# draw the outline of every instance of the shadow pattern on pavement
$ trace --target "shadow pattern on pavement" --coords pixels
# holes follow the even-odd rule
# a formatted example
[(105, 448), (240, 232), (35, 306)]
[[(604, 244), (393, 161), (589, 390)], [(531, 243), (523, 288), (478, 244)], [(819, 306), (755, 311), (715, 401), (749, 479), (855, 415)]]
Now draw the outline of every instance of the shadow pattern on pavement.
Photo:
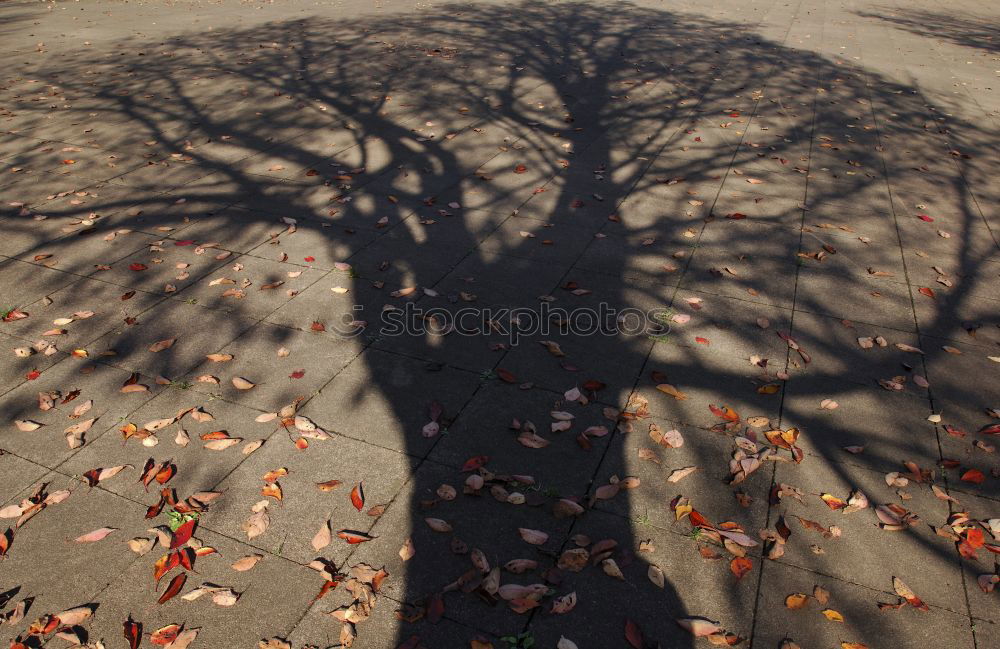
[[(967, 390), (985, 348), (996, 354), (998, 244), (969, 187), (984, 180), (982, 160), (997, 149), (996, 135), (930, 107), (930, 99), (848, 62), (764, 40), (746, 26), (622, 2), (609, 7), (567, 3), (445, 7), (354, 22), (314, 18), (138, 43), (32, 71), (4, 84), (3, 128), (14, 133), (2, 182), (4, 302), (32, 314), (0, 329), (23, 344), (50, 328), (45, 296), (75, 309), (104, 307), (93, 328), (81, 325), (37, 381), (5, 384), (2, 403), (11, 420), (35, 417), (34, 397), (49, 374), (94, 363), (172, 382), (115, 415), (128, 420), (167, 416), (178, 400), (234, 411), (266, 444), (253, 454), (214, 463), (175, 449), (120, 445), (117, 421), (104, 415), (80, 452), (16, 432), (2, 444), (11, 454), (71, 477), (96, 466), (178, 457), (177, 493), (219, 489), (225, 494), (202, 518), (201, 528), (245, 543), (241, 525), (260, 496), (260, 475), (281, 465), (303, 486), (329, 477), (366, 482), (367, 506), (387, 504), (380, 516), (367, 516), (304, 490), (271, 507), (272, 529), (249, 545), (304, 566), (315, 557), (307, 545), (327, 508), (335, 525), (378, 537), (359, 546), (333, 545), (322, 554), (343, 570), (364, 561), (391, 574), (370, 620), (358, 622), (356, 646), (467, 646), (469, 638), (529, 635), (543, 648), (567, 636), (582, 646), (621, 647), (628, 619), (643, 630), (646, 646), (694, 646), (674, 619), (702, 615), (762, 647), (828, 633), (787, 619), (784, 595), (826, 578), (845, 594), (832, 604), (847, 620), (840, 638), (872, 643), (890, 633), (904, 645), (935, 627), (969, 630), (977, 569), (963, 567), (952, 543), (934, 533), (958, 507), (912, 482), (904, 500), (883, 478), (912, 460), (980, 518), (997, 500), (995, 462), (969, 442), (996, 401), (997, 385)], [(380, 329), (386, 303), (402, 310), (407, 303), (438, 311), (433, 322), (417, 316), (410, 326), (437, 326), (460, 308), (632, 308), (665, 313), (653, 336), (526, 334), (512, 346), (498, 327), (491, 336), (388, 335)], [(545, 583), (550, 595), (577, 594), (574, 612), (551, 615), (551, 598), (520, 616), (486, 590), (468, 551), (480, 549), (491, 567), (526, 558), (540, 565), (528, 575), (503, 574), (502, 583)], [(325, 613), (353, 598), (341, 588), (268, 633), (319, 646), (338, 645), (341, 627)], [(896, 502), (919, 513), (925, 524), (887, 538), (870, 510), (842, 516), (816, 497), (828, 492), (845, 499), (858, 488), (875, 504)], [(878, 613), (871, 597), (890, 598), (894, 570), (934, 608), (926, 623)], [(335, 436), (297, 451), (294, 430), (249, 422), (301, 397), (297, 411)], [(614, 562), (576, 572), (551, 569), (565, 550), (607, 540)], [(126, 610), (154, 628), (179, 616), (138, 588)], [(767, 443), (764, 430), (799, 428), (803, 462)], [(791, 526), (785, 557), (768, 561), (760, 531)], [(511, 421), (534, 422), (547, 447), (520, 445)], [(650, 426), (682, 433), (685, 445), (671, 450), (650, 440)], [(705, 523), (677, 520), (670, 502), (686, 495)], [(631, 476), (640, 486), (592, 503), (600, 488)], [(795, 522), (796, 516), (841, 528), (842, 538), (827, 538)], [(718, 529), (745, 531), (759, 546), (722, 545)], [(202, 631), (209, 647), (239, 631), (221, 622)], [(553, 412), (575, 415), (569, 432), (550, 432)], [(582, 504), (581, 516), (555, 517), (560, 498)], [(745, 552), (751, 572), (737, 581), (729, 562)], [(539, 547), (523, 542), (518, 527), (549, 534)], [(940, 410), (965, 439), (926, 421)], [(802, 488), (807, 505), (777, 494), (783, 484)], [(234, 354), (233, 369), (203, 360), (211, 352)], [(981, 486), (957, 480), (969, 466), (984, 471)], [(885, 337), (887, 348), (861, 349), (857, 338)], [(487, 480), (476, 494), (461, 493), (470, 474)], [(700, 468), (677, 484), (665, 481), (672, 469)], [(175, 348), (151, 355), (150, 344), (174, 336)], [(646, 578), (652, 564), (667, 575), (662, 589)], [(274, 357), (279, 346), (294, 350), (295, 368)], [(229, 387), (233, 375), (258, 384), (248, 392)], [(742, 417), (727, 423), (711, 406), (727, 406)], [(766, 448), (777, 456), (757, 467), (750, 456)], [(395, 552), (409, 539), (417, 553), (405, 562)], [(148, 507), (154, 497), (108, 489)], [(435, 532), (427, 518), (447, 520), (453, 533)], [(741, 466), (756, 469), (744, 482), (729, 484)], [(40, 360), (18, 359), (18, 380)], [(90, 351), (89, 361), (63, 355), (76, 346)], [(605, 436), (578, 437), (589, 426), (608, 428)], [(458, 499), (441, 498), (443, 483), (458, 489)], [(285, 375), (305, 366), (306, 384)]]

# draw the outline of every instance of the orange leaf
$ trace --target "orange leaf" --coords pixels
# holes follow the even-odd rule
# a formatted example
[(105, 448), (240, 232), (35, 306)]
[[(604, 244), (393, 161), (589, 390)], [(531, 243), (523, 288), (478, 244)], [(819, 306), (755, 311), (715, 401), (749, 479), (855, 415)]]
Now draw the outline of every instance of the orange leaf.
[(985, 481), (985, 476), (979, 469), (969, 469), (962, 474), (961, 479), (963, 481), (975, 484), (981, 484)]
[(803, 608), (807, 605), (809, 598), (806, 594), (800, 593), (794, 593), (786, 596), (785, 603), (786, 607), (793, 610), (798, 610)]
[(172, 643), (177, 637), (183, 628), (180, 624), (169, 624), (154, 631), (150, 635), (150, 640), (154, 645), (161, 646), (166, 646)]
[(847, 502), (828, 493), (824, 493), (820, 496), (830, 509), (837, 510), (847, 507), (848, 503)]
[(735, 557), (730, 564), (730, 569), (737, 579), (740, 579), (752, 570), (752, 563), (747, 557)]
[(182, 546), (190, 540), (197, 524), (197, 520), (189, 520), (177, 528), (172, 537), (169, 549), (172, 550), (176, 549)]
[(180, 558), (179, 553), (171, 552), (163, 556), (154, 563), (154, 578), (157, 582), (166, 574), (180, 563)]
[(737, 412), (736, 412), (727, 406), (718, 407), (711, 403), (709, 406), (711, 412), (718, 417), (731, 422), (739, 421), (740, 417)]

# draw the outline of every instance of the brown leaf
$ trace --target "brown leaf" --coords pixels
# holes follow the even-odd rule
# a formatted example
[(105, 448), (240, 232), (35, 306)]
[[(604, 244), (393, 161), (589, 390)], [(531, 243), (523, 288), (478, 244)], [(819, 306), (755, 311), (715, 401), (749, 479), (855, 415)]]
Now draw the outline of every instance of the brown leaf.
[(693, 466), (683, 468), (674, 470), (667, 478), (667, 482), (676, 483), (691, 474), (699, 470), (699, 467)]
[(426, 524), (434, 531), (442, 533), (450, 533), (453, 529), (451, 525), (442, 519), (429, 517), (431, 518), (425, 518)]
[(161, 340), (152, 344), (148, 349), (149, 352), (156, 353), (162, 351), (169, 348), (173, 345), (177, 337)]
[(647, 573), (649, 580), (655, 585), (662, 589), (665, 588), (665, 576), (662, 570), (657, 566), (653, 564), (650, 564)]
[(544, 545), (548, 539), (548, 534), (542, 531), (525, 528), (518, 528), (518, 531), (522, 539), (526, 542), (533, 545)]
[(319, 551), (328, 546), (332, 540), (332, 533), (330, 528), (329, 521), (324, 521), (321, 528), (314, 536), (311, 542), (311, 545), (315, 551)]
[(74, 542), (81, 543), (88, 543), (97, 542), (103, 539), (115, 531), (117, 531), (117, 528), (103, 527), (78, 537), (74, 539)]
[(254, 567), (263, 557), (263, 555), (257, 554), (250, 554), (238, 560), (231, 565), (231, 568), (236, 571), (241, 572), (247, 571)]
[(413, 542), (411, 538), (407, 538), (404, 542), (398, 553), (402, 561), (407, 561), (412, 558), (415, 554), (415, 548)]
[(673, 397), (678, 400), (685, 400), (688, 398), (686, 394), (677, 389), (671, 385), (666, 383), (662, 383), (655, 386), (658, 390)]

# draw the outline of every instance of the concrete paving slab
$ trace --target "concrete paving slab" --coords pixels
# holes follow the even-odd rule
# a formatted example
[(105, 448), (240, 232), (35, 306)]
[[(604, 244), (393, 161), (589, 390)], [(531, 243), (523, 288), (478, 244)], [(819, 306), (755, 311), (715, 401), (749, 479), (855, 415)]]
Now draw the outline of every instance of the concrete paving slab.
[(468, 372), (369, 348), (343, 370), (312, 400), (301, 411), (324, 429), (423, 458), (438, 440), (422, 436), (423, 427), (431, 421), (426, 411), (432, 402), (437, 401), (443, 406), (442, 420), (456, 417), (479, 385), (478, 376)]
[[(120, 388), (132, 378), (131, 373), (105, 365), (71, 357), (48, 368), (41, 368), (41, 374), (35, 380), (27, 380), (5, 394), (2, 398), (4, 413), (9, 419), (5, 424), (10, 447), (20, 456), (50, 468), (55, 467), (78, 451), (70, 447), (65, 430), (72, 426), (90, 427), (82, 435), (83, 445), (94, 442), (107, 431), (121, 425), (126, 416), (157, 394), (161, 388), (148, 376), (137, 376), (135, 384), (146, 386), (148, 390), (123, 393)], [(22, 431), (14, 424), (16, 420), (35, 422), (42, 425), (39, 429)], [(39, 404), (48, 405), (46, 400), (39, 401), (41, 392), (53, 397), (53, 406), (46, 410), (40, 409)]]

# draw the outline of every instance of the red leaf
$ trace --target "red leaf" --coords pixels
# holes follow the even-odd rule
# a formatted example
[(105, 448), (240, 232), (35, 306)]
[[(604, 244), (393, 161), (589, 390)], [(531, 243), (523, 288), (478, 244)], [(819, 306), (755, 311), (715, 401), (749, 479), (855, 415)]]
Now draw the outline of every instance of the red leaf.
[(314, 598), (314, 602), (322, 598), (327, 594), (334, 589), (339, 585), (339, 581), (328, 581), (330, 580), (324, 582), (324, 584), (318, 594)]
[(41, 372), (36, 369), (34, 369), (25, 374), (25, 378), (30, 381), (35, 380), (40, 376)]
[(479, 455), (468, 459), (464, 464), (462, 468), (462, 472), (470, 472), (478, 469), (485, 465), (488, 461), (490, 457), (483, 455)]
[(917, 214), (918, 218), (923, 221), (928, 222), (933, 222), (934, 220), (933, 218), (927, 215), (923, 214)]
[(976, 431), (980, 434), (987, 435), (1000, 435), (1000, 424), (991, 424), (985, 426), (978, 431)]
[(300, 379), (304, 377), (305, 371), (304, 369), (298, 369), (300, 370), (293, 371), (289, 376), (289, 378), (296, 379)]
[(349, 544), (359, 544), (365, 542), (370, 541), (374, 538), (365, 533), (351, 530), (342, 530), (337, 533), (338, 537), (344, 540)]
[(504, 369), (498, 369), (496, 372), (499, 378), (503, 381), (507, 383), (513, 384), (517, 382), (516, 377), (510, 372)]
[(355, 486), (350, 493), (350, 498), (353, 506), (360, 512), (364, 506), (364, 502), (363, 481)]
[(173, 535), (169, 549), (172, 550), (176, 549), (184, 545), (192, 536), (195, 528), (197, 524), (197, 520), (189, 520), (177, 528)]
[[(966, 434), (964, 430), (959, 429), (947, 424), (943, 426), (947, 433), (955, 437), (965, 437)], [(997, 429), (1000, 430), (1000, 428)]]
[(166, 589), (157, 601), (158, 604), (162, 604), (171, 599), (178, 594), (185, 584), (187, 577), (187, 573), (181, 573), (175, 575), (169, 583)]
[(304, 256), (304, 261), (309, 262), (311, 262), (310, 263), (315, 261), (315, 258), (312, 256), (306, 256), (305, 258)]
[(129, 269), (137, 272), (146, 270), (148, 267), (144, 264), (136, 262), (129, 265)]
[(193, 240), (179, 240), (181, 241), (176, 241), (174, 245), (177, 246), (188, 246), (193, 244), (196, 242)]
[(711, 342), (707, 339), (702, 337), (696, 337), (695, 340), (697, 342), (704, 345), (709, 345), (710, 343)]
[(526, 166), (522, 164), (518, 164), (514, 169), (514, 173), (518, 174), (522, 174), (526, 172), (527, 171), (527, 167)]
[(310, 327), (312, 331), (321, 332), (326, 331), (325, 326), (321, 323), (315, 320)]
[(736, 220), (746, 219), (746, 215), (742, 213), (736, 212), (727, 215), (726, 218)]
[(141, 643), (142, 633), (142, 623), (134, 622), (130, 617), (123, 623), (123, 634), (129, 645), (130, 649), (137, 649)]
[(177, 555), (181, 566), (188, 571), (193, 571), (193, 564), (197, 556), (196, 552), (193, 548), (187, 547), (178, 551)]
[(707, 519), (696, 510), (692, 510), (688, 515), (689, 521), (693, 526), (698, 527), (709, 527), (710, 525)]
[(161, 485), (167, 482), (175, 475), (177, 470), (176, 465), (170, 463), (160, 469), (155, 475), (155, 480)]
[(428, 622), (435, 624), (440, 621), (444, 613), (445, 609), (443, 598), (440, 594), (436, 593), (429, 598), (427, 605), (426, 617)]
[(643, 649), (644, 645), (644, 639), (641, 631), (637, 624), (630, 619), (626, 618), (624, 631), (626, 640), (634, 649)]
[(935, 296), (934, 291), (930, 288), (926, 287), (920, 287), (918, 290), (920, 293), (934, 300)]

